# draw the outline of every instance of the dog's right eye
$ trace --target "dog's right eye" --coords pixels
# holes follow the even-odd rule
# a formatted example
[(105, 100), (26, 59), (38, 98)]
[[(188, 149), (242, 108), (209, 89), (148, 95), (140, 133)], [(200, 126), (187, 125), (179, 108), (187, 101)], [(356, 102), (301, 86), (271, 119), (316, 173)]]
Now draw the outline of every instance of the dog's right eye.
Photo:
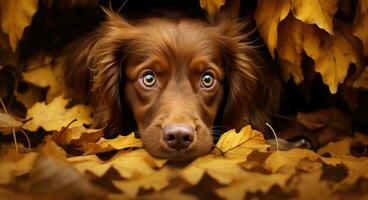
[(145, 87), (149, 87), (150, 88), (154, 86), (155, 86), (156, 82), (156, 80), (155, 76), (153, 72), (149, 71), (149, 72), (144, 73), (141, 78), (141, 82)]

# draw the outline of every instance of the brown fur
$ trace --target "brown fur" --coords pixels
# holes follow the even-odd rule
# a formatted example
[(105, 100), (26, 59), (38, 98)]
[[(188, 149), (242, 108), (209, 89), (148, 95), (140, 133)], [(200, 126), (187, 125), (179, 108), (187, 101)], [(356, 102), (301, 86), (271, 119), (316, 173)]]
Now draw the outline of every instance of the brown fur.
[[(87, 97), (94, 108), (94, 127), (106, 127), (105, 133), (110, 134), (122, 133), (135, 128), (140, 135), (146, 149), (154, 156), (176, 159), (189, 158), (208, 153), (212, 147), (212, 134), (214, 126), (238, 129), (247, 124), (252, 124), (255, 128), (263, 130), (270, 114), (274, 111), (278, 103), (279, 89), (273, 78), (268, 74), (266, 65), (257, 50), (249, 39), (249, 34), (242, 32), (247, 24), (243, 21), (238, 21), (234, 16), (222, 14), (216, 17), (211, 23), (205, 20), (183, 18), (179, 19), (150, 18), (134, 23), (130, 23), (118, 15), (107, 11), (107, 20), (94, 32), (78, 43), (68, 61), (69, 67), (66, 71), (66, 82), (72, 96)], [(187, 124), (195, 129), (195, 139), (189, 148), (179, 152), (167, 148), (162, 139), (162, 128), (171, 124)], [(157, 88), (150, 90), (143, 89), (138, 80), (144, 69), (151, 69), (155, 72), (158, 83)], [(207, 91), (201, 89), (199, 82), (202, 74), (206, 69), (210, 69), (214, 72), (217, 82), (213, 90)]]

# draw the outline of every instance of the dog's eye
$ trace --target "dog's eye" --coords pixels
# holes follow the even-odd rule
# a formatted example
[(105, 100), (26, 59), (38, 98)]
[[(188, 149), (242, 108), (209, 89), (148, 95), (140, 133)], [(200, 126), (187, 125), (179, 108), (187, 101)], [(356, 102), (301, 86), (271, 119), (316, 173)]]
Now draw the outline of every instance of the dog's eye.
[(153, 72), (147, 72), (142, 76), (141, 80), (144, 85), (144, 86), (148, 87), (152, 87), (156, 84), (156, 80), (155, 76)]
[(207, 72), (203, 74), (201, 80), (201, 86), (205, 88), (211, 88), (213, 85), (215, 81), (215, 80), (214, 76), (210, 73)]

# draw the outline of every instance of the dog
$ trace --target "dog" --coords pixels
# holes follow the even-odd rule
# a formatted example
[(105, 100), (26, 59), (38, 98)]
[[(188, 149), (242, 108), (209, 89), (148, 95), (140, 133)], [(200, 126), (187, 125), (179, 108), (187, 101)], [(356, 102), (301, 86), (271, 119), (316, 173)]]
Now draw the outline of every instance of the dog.
[(264, 130), (270, 116), (277, 108), (280, 89), (274, 76), (270, 71), (261, 54), (250, 37), (253, 32), (244, 32), (248, 25), (247, 20), (238, 20), (236, 6), (227, 6), (213, 18), (159, 17), (152, 17), (132, 22), (113, 12), (105, 10), (106, 20), (98, 29), (86, 36), (74, 46), (68, 60), (65, 74), (66, 84), (70, 91), (68, 96), (85, 98), (93, 107), (94, 127), (105, 127), (105, 133), (109, 136), (134, 131), (141, 139), (145, 148), (152, 156), (174, 160), (184, 160), (197, 157), (209, 153), (213, 146), (213, 140), (219, 137), (222, 132), (232, 128), (239, 129), (248, 124), (259, 130)]

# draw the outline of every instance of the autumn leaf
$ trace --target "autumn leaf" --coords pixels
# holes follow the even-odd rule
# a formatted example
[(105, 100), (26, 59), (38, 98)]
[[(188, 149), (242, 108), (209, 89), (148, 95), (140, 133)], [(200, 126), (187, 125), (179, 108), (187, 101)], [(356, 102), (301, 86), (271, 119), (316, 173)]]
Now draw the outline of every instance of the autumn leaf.
[(36, 86), (32, 84), (28, 84), (26, 85), (27, 89), (26, 91), (18, 92), (15, 93), (15, 94), (17, 101), (21, 102), (27, 109), (32, 107), (36, 102), (40, 102), (43, 101), (44, 97), (44, 92), (43, 88)]
[(347, 155), (351, 155), (350, 151), (350, 147), (352, 143), (352, 138), (348, 138), (348, 137), (336, 142), (332, 142), (325, 146), (319, 149), (317, 153), (321, 155), (323, 155), (327, 153), (333, 157), (339, 157)]
[(265, 0), (257, 0), (257, 7), (255, 13), (255, 18), (259, 32), (262, 37), (267, 45), (270, 53), (274, 59), (275, 57), (274, 51), (278, 44), (278, 26), (280, 22), (286, 18), (290, 10), (290, 0), (271, 0), (273, 1)]
[(226, 0), (199, 0), (201, 8), (206, 10), (209, 16), (211, 16), (211, 17), (215, 15), (225, 3)]
[(1, 27), (4, 32), (8, 34), (11, 47), (13, 53), (16, 49), (18, 41), (22, 38), (23, 34), (25, 28), (31, 24), (32, 18), (37, 10), (38, 4), (38, 0), (2, 0), (0, 3), (0, 11)]
[(135, 147), (136, 148), (141, 148), (143, 145), (140, 139), (135, 138), (134, 132), (130, 134), (126, 136), (124, 136), (120, 135), (113, 139), (110, 139), (100, 138), (100, 140), (95, 143), (83, 143), (83, 148), (84, 154), (92, 154), (106, 152), (114, 150), (118, 150)]
[(141, 177), (128, 180), (117, 181), (113, 181), (114, 186), (118, 188), (120, 190), (127, 194), (131, 197), (135, 197), (138, 193), (140, 188), (147, 190), (152, 189), (157, 192), (168, 186), (170, 184), (170, 180), (175, 176), (175, 172), (167, 168), (164, 168), (157, 171), (155, 171), (148, 175)]
[(236, 159), (227, 159), (219, 157), (216, 157), (212, 155), (209, 155), (198, 158), (189, 165), (179, 172), (179, 176), (187, 182), (193, 185), (197, 185), (204, 175), (206, 173), (217, 181), (222, 184), (228, 184), (240, 178), (243, 171), (238, 164), (242, 162), (242, 160)]
[(269, 174), (269, 175), (253, 172), (243, 172), (247, 175), (242, 181), (236, 182), (228, 186), (220, 188), (215, 190), (215, 193), (221, 197), (228, 200), (239, 200), (246, 199), (246, 195), (249, 191), (249, 193), (254, 193), (260, 191), (264, 193), (270, 190), (271, 186), (277, 185), (281, 187), (281, 188), (285, 187), (286, 182), (290, 176), (283, 174)]
[(82, 126), (82, 127), (67, 128), (63, 128), (60, 132), (55, 131), (52, 137), (55, 142), (59, 145), (63, 145), (61, 146), (68, 145), (78, 146), (80, 147), (85, 143), (95, 143), (99, 141), (99, 139), (101, 139), (103, 135), (103, 129), (86, 129), (86, 128)]
[[(55, 130), (60, 131), (64, 127), (70, 123), (69, 129), (70, 128), (83, 126), (83, 124), (89, 124), (93, 121), (90, 116), (91, 112), (89, 107), (82, 105), (77, 105), (69, 109), (65, 108), (68, 102), (69, 101), (60, 96), (56, 98), (50, 103), (46, 105), (44, 102), (40, 103), (36, 103), (32, 108), (28, 109), (26, 118), (31, 120), (24, 124), (23, 128), (30, 131), (36, 131), (40, 126), (47, 131), (53, 131)], [(74, 119), (78, 120), (73, 123), (71, 123)]]
[(332, 35), (334, 34), (333, 27), (333, 18), (337, 10), (337, 6), (338, 0), (322, 0), (324, 1), (316, 0), (292, 0), (292, 10), (295, 17), (300, 20), (308, 24), (316, 24), (319, 28), (323, 29)]
[(279, 26), (278, 39), (279, 43), (277, 49), (278, 54), (283, 75), (285, 81), (289, 80), (291, 75), (296, 83), (297, 84), (301, 83), (304, 79), (301, 63), (302, 63), (303, 41), (304, 36), (303, 35), (304, 24), (300, 21), (294, 18), (290, 13), (285, 20), (281, 22)]
[(4, 113), (0, 112), (0, 132), (6, 135), (12, 133), (12, 130), (16, 131), (20, 130), (23, 124), (21, 121), (20, 121), (15, 117), (10, 114), (6, 113)]
[(239, 133), (236, 133), (235, 129), (230, 130), (223, 134), (221, 136), (219, 140), (216, 145), (216, 147), (212, 153), (219, 153), (224, 154), (225, 157), (230, 158), (239, 158), (245, 160), (248, 155), (255, 150), (262, 151), (266, 151), (269, 146), (266, 142), (264, 138), (262, 133), (258, 131), (252, 129), (249, 124), (241, 129)]
[(331, 36), (320, 30), (315, 27), (311, 26), (305, 29), (304, 34), (305, 39), (303, 45), (307, 55), (314, 59), (315, 64), (314, 69), (322, 75), (323, 82), (328, 85), (331, 93), (335, 94), (337, 91), (339, 83), (343, 83), (346, 77), (350, 64), (353, 63), (359, 68), (361, 68), (361, 61), (362, 59), (358, 48), (354, 44), (351, 40), (355, 40), (352, 35), (348, 35), (346, 31), (342, 31), (345, 27), (341, 24), (340, 29), (335, 30), (335, 35)]
[(360, 76), (353, 85), (353, 87), (360, 88), (368, 89), (368, 66), (366, 66), (364, 70)]

